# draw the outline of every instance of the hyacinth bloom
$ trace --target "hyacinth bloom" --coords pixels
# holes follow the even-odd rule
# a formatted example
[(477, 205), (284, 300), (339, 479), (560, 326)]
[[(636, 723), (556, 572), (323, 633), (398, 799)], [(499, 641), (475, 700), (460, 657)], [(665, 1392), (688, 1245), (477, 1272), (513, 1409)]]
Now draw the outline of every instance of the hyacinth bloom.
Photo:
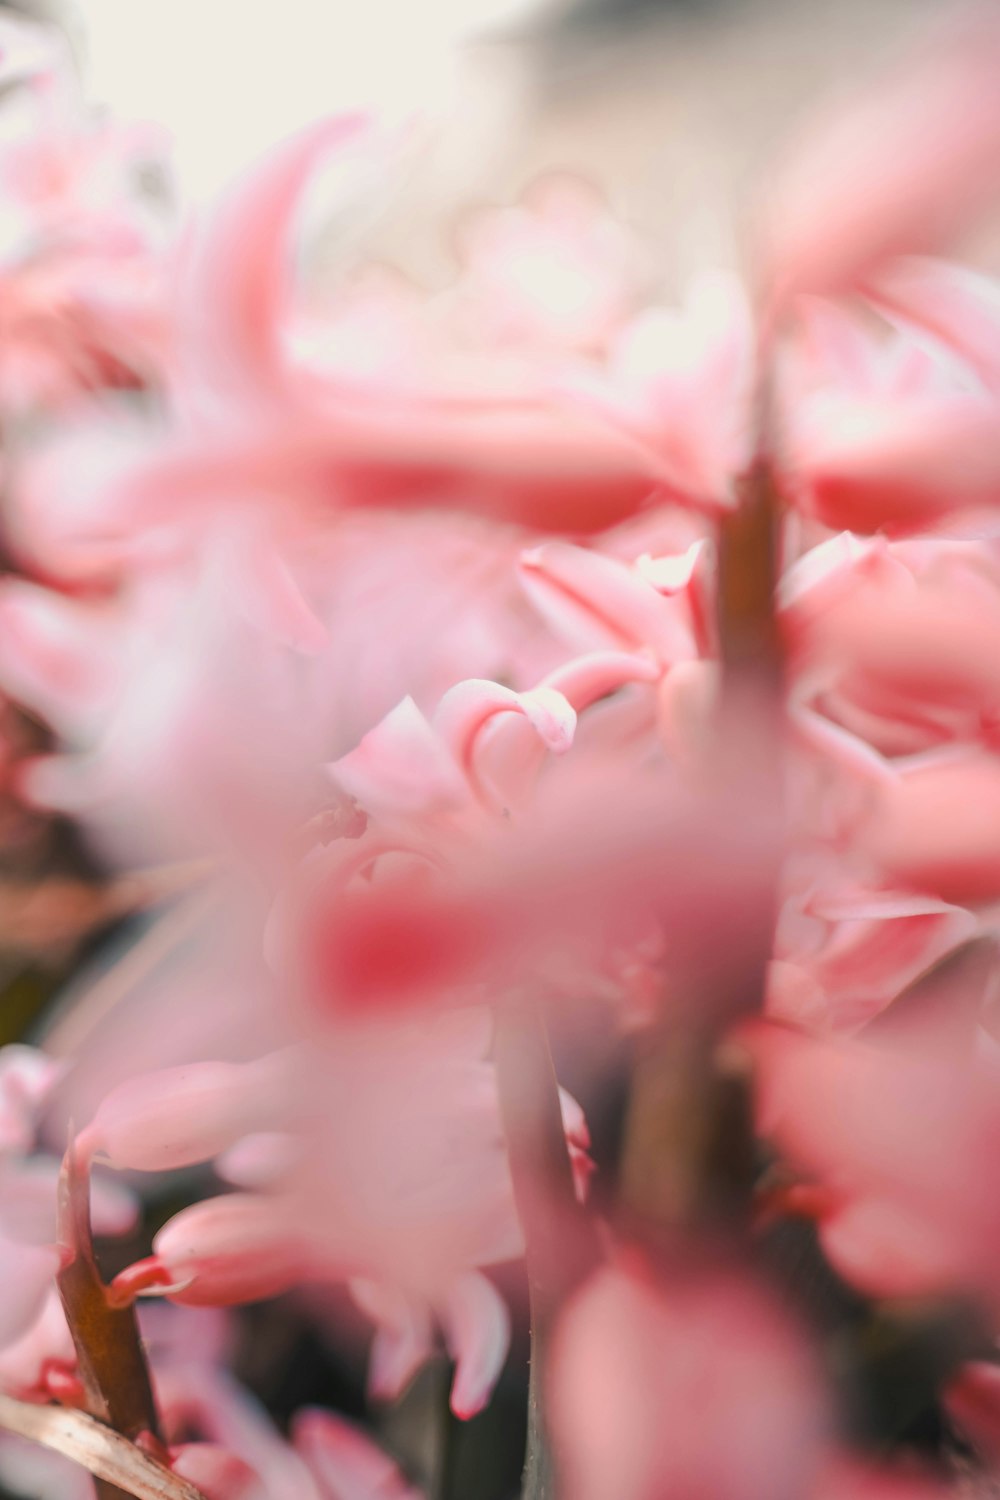
[(889, 1012), (852, 1040), (824, 1041), (780, 1029), (763, 1032), (754, 1043), (761, 1066), (761, 1128), (820, 1189), (820, 1229), (825, 1251), (843, 1276), (873, 1295), (902, 1297), (953, 1294), (961, 1288), (994, 1310), (997, 1301), (995, 1196), (983, 1190), (980, 1164), (992, 1160), (997, 1124), (994, 1058), (972, 1048), (979, 1013), (984, 1001), (982, 960), (953, 975), (944, 969), (934, 992), (911, 1011)]
[(326, 372), (294, 358), (288, 265), (291, 218), (309, 174), (329, 152), (381, 149), (364, 135), (364, 121), (349, 117), (320, 124), (292, 140), (228, 196), (210, 218), (190, 235), (178, 279), (174, 349), (178, 428), (105, 484), (86, 521), (105, 535), (166, 527), (202, 527), (248, 506), (273, 519), (282, 498), (293, 492), (307, 512), (346, 505), (439, 503), (550, 529), (591, 530), (611, 523), (643, 505), (655, 487), (626, 442), (599, 425), (566, 412), (550, 397), (525, 398), (522, 381), (511, 391), (497, 390), (487, 363), (481, 395), (462, 368), (460, 388), (412, 392), (389, 376), (374, 387), (367, 372)]
[[(458, 1365), (452, 1403), (465, 1416), (484, 1405), (506, 1353), (509, 1320), (495, 1289), (472, 1269), (516, 1256), (522, 1247), (504, 1155), (493, 1068), (479, 1058), (487, 1039), (481, 1017), (474, 1015), (456, 1025), (397, 1031), (340, 1028), (302, 1048), (247, 1064), (197, 1064), (135, 1079), (108, 1095), (77, 1147), (119, 1167), (155, 1172), (221, 1156), (220, 1170), (244, 1190), (193, 1205), (169, 1222), (153, 1241), (154, 1258), (123, 1273), (116, 1284), (123, 1296), (147, 1288), (196, 1305), (228, 1304), (275, 1294), (303, 1280), (350, 1280), (360, 1303), (381, 1328), (373, 1351), (372, 1386), (380, 1395), (397, 1394), (434, 1348), (432, 1313), (438, 1317)], [(583, 1192), (588, 1174), (586, 1126), (578, 1106), (564, 1095), (564, 1122)]]
[[(993, 507), (997, 496), (997, 449), (991, 436), (997, 407), (996, 369), (983, 361), (978, 343), (969, 341), (967, 326), (996, 326), (997, 312), (992, 292), (971, 276), (961, 301), (952, 294), (960, 269), (926, 262), (897, 314), (889, 294), (884, 312), (889, 326), (875, 327), (849, 309), (804, 298), (794, 324), (782, 405), (785, 428), (784, 464), (798, 503), (828, 526), (870, 532), (880, 529), (903, 535), (931, 528), (953, 514)], [(883, 311), (877, 292), (872, 298), (874, 311)]]
[(6, 421), (32, 418), (79, 403), (85, 392), (140, 385), (162, 362), (166, 331), (161, 311), (166, 236), (149, 202), (143, 203), (130, 178), (139, 167), (162, 158), (164, 141), (154, 129), (119, 129), (89, 117), (66, 46), (56, 31), (7, 16), (0, 37), (0, 66), (5, 86), (22, 104), (21, 118), (9, 105), (0, 148), (0, 176), (4, 191), (4, 210), (0, 227), (0, 326), (3, 330), (0, 394)]
[[(529, 1320), (533, 1341), (527, 1500), (552, 1459), (559, 1500), (940, 1500), (960, 1462), (984, 1482), (1000, 1453), (994, 1342), (1000, 1321), (995, 919), (1000, 893), (1000, 553), (1000, 300), (989, 278), (928, 257), (981, 212), (1000, 157), (996, 24), (988, 16), (957, 31), (838, 126), (776, 188), (751, 287), (727, 272), (697, 271), (676, 304), (650, 294), (659, 267), (586, 182), (558, 173), (456, 221), (452, 284), (429, 293), (395, 267), (364, 265), (328, 278), (311, 254), (307, 212), (324, 189), (337, 225), (384, 195), (417, 138), (339, 113), (283, 141), (165, 239), (120, 178), (144, 140), (91, 126), (53, 53), (30, 28), (0, 29), (0, 81), (25, 80), (29, 138), (1, 143), (0, 303), (5, 549), (24, 575), (0, 579), (0, 691), (46, 728), (45, 753), (4, 752), (4, 792), (68, 815), (106, 867), (182, 860), (181, 893), (92, 985), (85, 978), (37, 1021), (53, 1052), (0, 1051), (0, 1260), (12, 1292), (0, 1310), (0, 1420), (51, 1440), (113, 1426), (133, 1464), (152, 1453), (166, 1500), (186, 1478), (209, 1500), (415, 1500), (431, 1465), (395, 1458), (335, 1410), (342, 1348), (363, 1325), (368, 1396), (428, 1432), (443, 1416), (421, 1368), (445, 1356), (451, 1413), (484, 1411)], [(137, 1424), (115, 1414), (121, 1371), (150, 1372), (149, 1408)], [(905, 1375), (885, 1402), (880, 1342), (888, 1325), (903, 1339)], [(92, 1230), (133, 1230), (127, 1249), (91, 1248), (83, 1187), (93, 1166)], [(446, 1417), (431, 1492), (455, 1500)], [(53, 1160), (71, 1133), (57, 1250)], [(23, 1458), (0, 1439), (0, 1475)]]

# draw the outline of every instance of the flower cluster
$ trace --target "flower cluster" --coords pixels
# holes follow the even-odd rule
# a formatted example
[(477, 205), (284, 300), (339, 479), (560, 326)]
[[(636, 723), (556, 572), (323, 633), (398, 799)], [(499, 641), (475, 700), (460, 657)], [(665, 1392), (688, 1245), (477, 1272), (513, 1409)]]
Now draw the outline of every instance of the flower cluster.
[[(0, 694), (47, 735), (2, 741), (3, 793), (13, 809), (71, 817), (97, 860), (164, 898), (113, 970), (70, 991), (37, 1041), (0, 1050), (0, 1256), (11, 1287), (0, 1317), (0, 1426), (0, 1473), (65, 1496), (91, 1481), (22, 1438), (71, 1451), (30, 1413), (74, 1410), (117, 1434), (180, 1500), (188, 1481), (213, 1500), (402, 1500), (417, 1490), (371, 1438), (329, 1409), (302, 1409), (284, 1434), (228, 1369), (235, 1306), (287, 1296), (335, 1341), (339, 1321), (368, 1328), (368, 1392), (391, 1403), (443, 1348), (458, 1419), (486, 1408), (508, 1357), (517, 1286), (494, 1269), (525, 1258), (535, 1350), (526, 1495), (575, 1499), (914, 1500), (965, 1494), (1000, 1462), (1000, 1205), (993, 1174), (1000, 1134), (995, 916), (1000, 890), (1000, 291), (986, 276), (939, 258), (986, 206), (1000, 166), (1000, 30), (976, 17), (808, 142), (775, 182), (751, 293), (733, 272), (702, 272), (675, 307), (654, 298), (642, 249), (585, 183), (554, 176), (464, 223), (453, 284), (432, 296), (389, 267), (361, 266), (331, 287), (311, 258), (302, 204), (318, 176), (342, 209), (403, 144), (365, 116), (333, 116), (284, 141), (213, 203), (166, 223), (135, 166), (151, 142), (89, 118), (55, 38), (29, 22), (3, 23), (0, 70), (11, 127), (0, 143), (0, 400), (8, 570), (0, 582)], [(589, 1107), (628, 1092), (618, 1160), (556, 1078), (546, 1032)], [(128, 1239), (100, 1272), (90, 1232)], [(576, 1017), (599, 1014), (605, 1057)], [(168, 1173), (170, 1213), (153, 1212)]]

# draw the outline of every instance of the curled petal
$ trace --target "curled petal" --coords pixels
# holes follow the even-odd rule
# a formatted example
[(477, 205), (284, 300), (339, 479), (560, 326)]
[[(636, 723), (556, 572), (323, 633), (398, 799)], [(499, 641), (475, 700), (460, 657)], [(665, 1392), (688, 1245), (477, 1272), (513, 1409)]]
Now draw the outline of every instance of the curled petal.
[(473, 679), (459, 684), (444, 695), (434, 716), (434, 728), (448, 746), (474, 786), (477, 782), (476, 754), (479, 737), (497, 716), (512, 713), (520, 714), (530, 723), (547, 749), (557, 754), (566, 752), (572, 743), (576, 722), (576, 711), (563, 695), (551, 687), (544, 686), (520, 693), (486, 680)]
[(661, 667), (650, 654), (607, 651), (593, 653), (577, 659), (553, 671), (545, 680), (544, 685), (559, 692), (578, 713), (628, 684), (638, 682), (653, 683), (661, 674)]
[(235, 183), (206, 220), (194, 229), (181, 270), (181, 349), (185, 372), (209, 391), (261, 402), (280, 396), (287, 377), (282, 339), (290, 260), (289, 227), (306, 182), (322, 158), (334, 149), (356, 145), (368, 122), (363, 115), (341, 115), (316, 123), (274, 149), (264, 161)]

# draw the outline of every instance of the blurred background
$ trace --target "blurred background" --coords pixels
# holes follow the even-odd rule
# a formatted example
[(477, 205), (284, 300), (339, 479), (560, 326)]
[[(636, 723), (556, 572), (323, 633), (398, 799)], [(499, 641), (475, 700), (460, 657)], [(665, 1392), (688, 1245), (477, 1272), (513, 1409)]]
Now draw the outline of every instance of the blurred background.
[(768, 163), (817, 104), (851, 91), (927, 21), (953, 8), (938, 0), (630, 0), (286, 0), (278, 7), (213, 0), (23, 0), (22, 8), (57, 16), (69, 30), (93, 95), (123, 117), (154, 119), (172, 131), (180, 187), (186, 196), (202, 197), (277, 138), (329, 109), (359, 104), (375, 107), (390, 120), (417, 120), (434, 137), (434, 150), (408, 176), (380, 222), (378, 248), (428, 278), (446, 275), (449, 212), (470, 199), (510, 198), (542, 168), (571, 166), (599, 182), (619, 214), (651, 237), (671, 281), (696, 266), (736, 259), (745, 213)]

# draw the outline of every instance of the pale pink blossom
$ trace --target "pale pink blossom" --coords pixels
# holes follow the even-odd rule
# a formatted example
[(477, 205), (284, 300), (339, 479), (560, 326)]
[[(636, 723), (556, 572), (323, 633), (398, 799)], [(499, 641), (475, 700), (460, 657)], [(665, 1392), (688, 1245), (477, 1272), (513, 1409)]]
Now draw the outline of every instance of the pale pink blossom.
[[(273, 1295), (305, 1281), (351, 1280), (355, 1294), (380, 1327), (373, 1351), (372, 1386), (382, 1394), (395, 1393), (434, 1349), (433, 1324), (439, 1323), (457, 1366), (452, 1402), (461, 1416), (483, 1407), (502, 1366), (509, 1336), (508, 1317), (498, 1293), (474, 1268), (516, 1257), (523, 1249), (507, 1164), (493, 1066), (481, 1057), (489, 1034), (474, 1014), (457, 1022), (428, 1027), (327, 1028), (306, 1047), (247, 1065), (204, 1063), (134, 1079), (109, 1094), (80, 1138), (81, 1149), (104, 1156), (117, 1166), (157, 1171), (215, 1157), (256, 1130), (280, 1130), (288, 1142), (256, 1189), (197, 1202), (173, 1217), (153, 1240), (153, 1257), (126, 1270), (114, 1283), (117, 1298), (148, 1289), (196, 1306), (226, 1304)], [(564, 1107), (569, 1147), (580, 1165), (579, 1190), (585, 1189), (587, 1132), (580, 1109), (567, 1098)]]
[(809, 1494), (822, 1459), (827, 1420), (821, 1383), (804, 1338), (765, 1291), (730, 1270), (675, 1268), (658, 1280), (644, 1266), (603, 1267), (569, 1302), (556, 1333), (547, 1382), (555, 1451), (562, 1482), (574, 1500), (603, 1500), (612, 1493), (624, 1500), (657, 1500), (664, 1495), (710, 1495), (720, 1500), (772, 1500)]
[[(781, 440), (779, 460), (795, 502), (826, 525), (866, 533), (881, 529), (901, 535), (929, 529), (950, 515), (996, 505), (1000, 475), (1000, 453), (995, 436), (997, 401), (996, 380), (983, 383), (981, 355), (958, 330), (954, 340), (930, 339), (914, 326), (915, 315), (894, 329), (874, 329), (845, 308), (806, 303), (801, 307), (804, 328), (793, 342), (778, 383)], [(935, 268), (928, 266), (922, 283), (932, 317)], [(954, 272), (945, 264), (940, 271), (946, 291)]]
[(56, 28), (10, 19), (4, 22), (11, 44), (7, 52), (10, 92), (0, 112), (5, 118), (0, 136), (0, 178), (5, 196), (0, 221), (0, 322), (4, 346), (0, 362), (0, 399), (6, 420), (34, 417), (75, 402), (93, 389), (138, 386), (161, 369), (166, 343), (163, 301), (169, 228), (153, 204), (142, 196), (134, 179), (141, 167), (164, 159), (164, 137), (152, 128), (124, 127), (97, 120), (84, 104), (67, 48)]
[(628, 437), (670, 497), (716, 510), (732, 508), (736, 502), (736, 484), (752, 457), (753, 433), (752, 402), (755, 367), (754, 331), (749, 305), (738, 280), (727, 272), (696, 276), (680, 311), (650, 308), (623, 325), (611, 347), (606, 366), (594, 371), (584, 368), (563, 377), (567, 400), (602, 417)]
[[(320, 538), (301, 537), (287, 556), (290, 576), (322, 638), (306, 658), (289, 644), (252, 572), (245, 573), (225, 531), (197, 568), (177, 561), (136, 571), (113, 598), (74, 597), (16, 579), (0, 586), (0, 682), (57, 731), (63, 755), (21, 766), (22, 788), (33, 802), (73, 809), (122, 854), (181, 856), (271, 848), (324, 806), (321, 766), (354, 743), (408, 691), (427, 707), (470, 671), (528, 683), (536, 661), (544, 668), (560, 654), (519, 598), (511, 568), (516, 539), (475, 525), (414, 516), (399, 519), (389, 534), (372, 519), (358, 518)], [(407, 647), (386, 655), (386, 638), (405, 640)], [(420, 603), (411, 599), (415, 572), (421, 576)]]
[(990, 734), (1000, 706), (1000, 685), (991, 656), (981, 645), (1000, 629), (1000, 570), (993, 543), (936, 539), (888, 543), (880, 539), (862, 541), (846, 533), (810, 551), (783, 579), (784, 613), (792, 655), (795, 697), (814, 703), (887, 755), (906, 755), (952, 739), (973, 739)]
[(985, 1002), (983, 961), (969, 962), (958, 972), (944, 970), (921, 1005), (887, 1014), (853, 1040), (820, 1040), (776, 1028), (762, 1032), (754, 1045), (761, 1068), (760, 1129), (820, 1188), (820, 1232), (823, 1248), (840, 1275), (874, 1296), (946, 1295), (962, 1288), (993, 1311), (997, 1299), (996, 1254), (998, 1227), (995, 1195), (988, 1186), (1000, 1117), (996, 1109), (995, 1068), (992, 1058), (973, 1049), (978, 1013)]
[(978, 919), (964, 908), (927, 896), (867, 887), (859, 881), (849, 882), (826, 863), (817, 869), (804, 861), (800, 870), (792, 862), (776, 933), (775, 955), (768, 1001), (768, 1014), (777, 1019), (793, 1021), (811, 1030), (853, 1030), (873, 1017), (928, 968), (981, 930)]

